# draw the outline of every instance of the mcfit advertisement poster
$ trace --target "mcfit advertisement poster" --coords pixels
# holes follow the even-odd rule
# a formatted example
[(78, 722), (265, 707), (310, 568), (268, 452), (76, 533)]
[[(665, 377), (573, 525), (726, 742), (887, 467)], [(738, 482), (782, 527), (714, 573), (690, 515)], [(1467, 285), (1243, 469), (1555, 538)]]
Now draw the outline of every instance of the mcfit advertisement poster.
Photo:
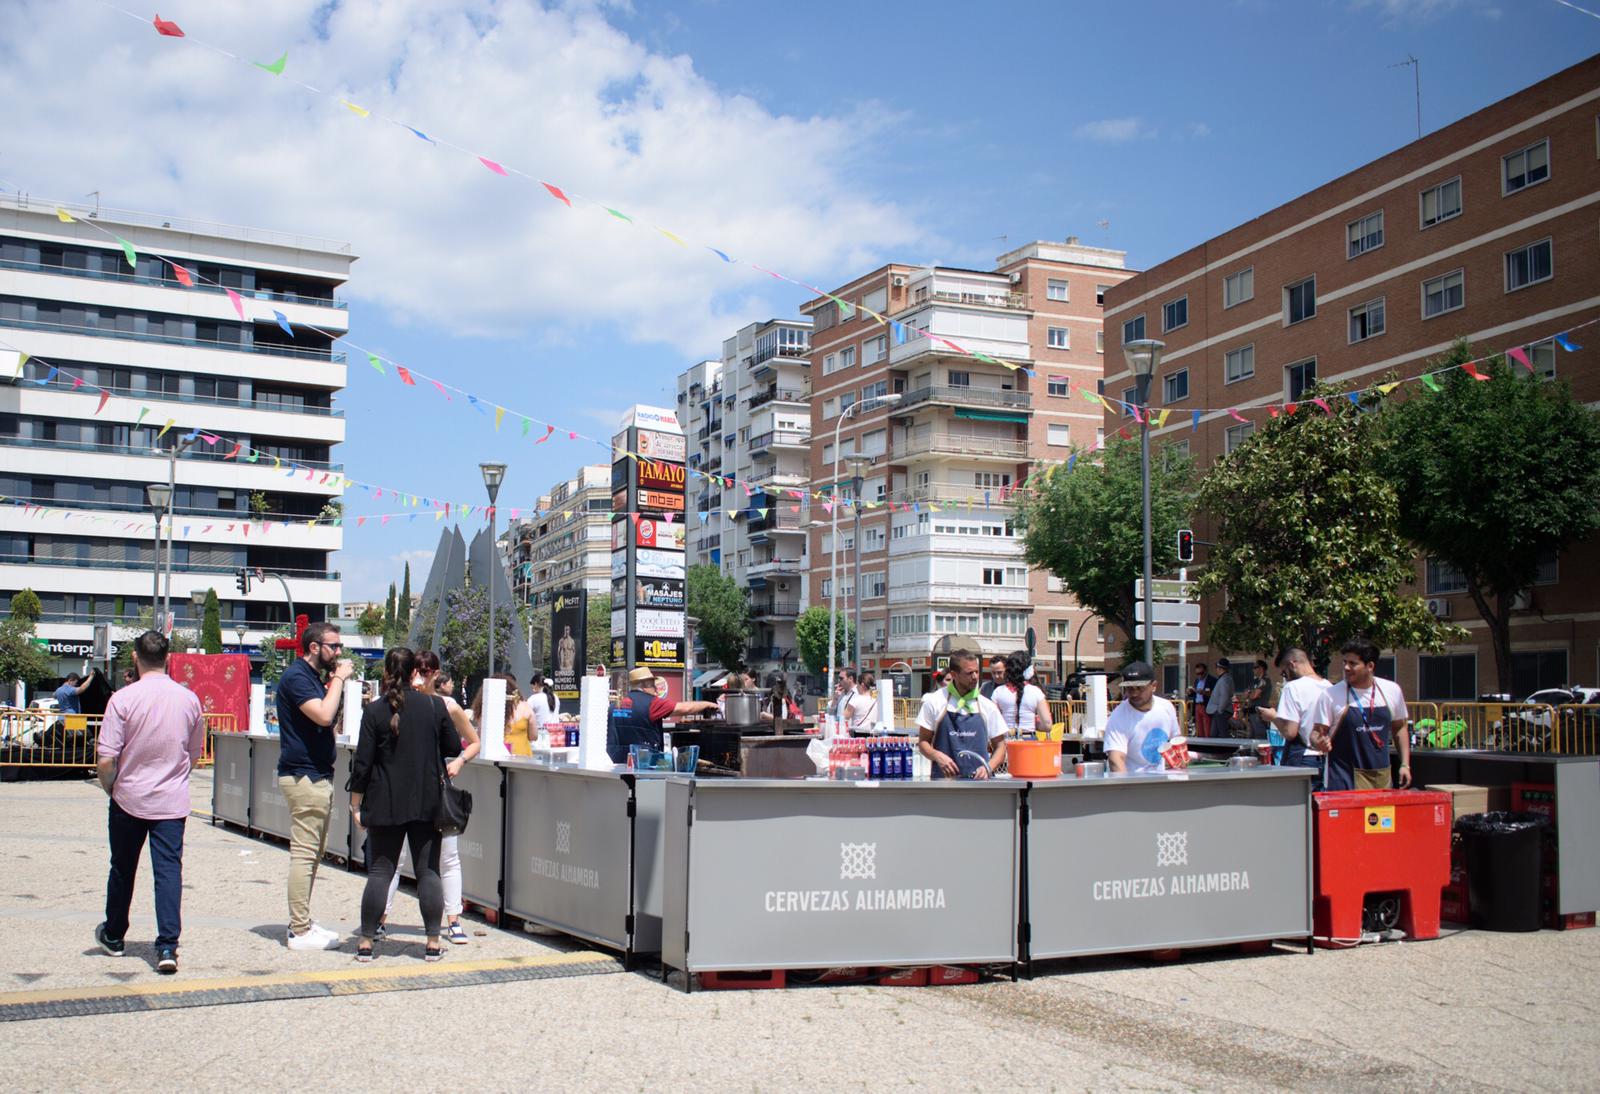
[(552, 602), (551, 627), (551, 673), (552, 689), (560, 699), (579, 699), (579, 678), (584, 674), (587, 625), (587, 592), (580, 589), (560, 592)]

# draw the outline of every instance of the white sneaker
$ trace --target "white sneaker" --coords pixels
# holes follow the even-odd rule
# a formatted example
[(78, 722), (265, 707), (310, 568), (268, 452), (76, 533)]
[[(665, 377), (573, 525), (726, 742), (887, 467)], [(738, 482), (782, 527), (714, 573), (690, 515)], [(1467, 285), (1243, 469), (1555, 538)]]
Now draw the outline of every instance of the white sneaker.
[(309, 933), (318, 934), (330, 940), (337, 942), (342, 942), (342, 933), (323, 926), (314, 920)]
[(315, 927), (299, 934), (286, 930), (286, 944), (288, 949), (296, 951), (321, 951), (335, 948), (338, 944), (338, 939), (327, 932), (318, 932)]

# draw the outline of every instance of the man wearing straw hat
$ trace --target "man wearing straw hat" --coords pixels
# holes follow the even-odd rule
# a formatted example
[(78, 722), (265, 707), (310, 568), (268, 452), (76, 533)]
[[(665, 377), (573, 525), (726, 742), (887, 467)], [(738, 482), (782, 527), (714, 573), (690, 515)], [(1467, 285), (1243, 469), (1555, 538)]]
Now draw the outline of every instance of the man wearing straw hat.
[(674, 703), (656, 693), (656, 677), (652, 669), (640, 666), (628, 673), (628, 692), (608, 723), (606, 749), (612, 763), (627, 763), (630, 747), (636, 745), (660, 751), (664, 746), (663, 724), (666, 719), (688, 715), (713, 713), (718, 709), (714, 702), (688, 701)]

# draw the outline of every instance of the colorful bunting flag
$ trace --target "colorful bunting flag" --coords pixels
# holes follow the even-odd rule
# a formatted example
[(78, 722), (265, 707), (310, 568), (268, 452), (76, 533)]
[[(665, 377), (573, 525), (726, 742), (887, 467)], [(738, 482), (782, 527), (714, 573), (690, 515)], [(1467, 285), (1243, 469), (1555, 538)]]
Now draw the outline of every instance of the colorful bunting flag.
[(135, 424), (135, 428), (142, 424), (143, 419), (150, 413), (150, 407), (141, 407), (140, 411)]
[(112, 235), (122, 249), (126, 260), (130, 268), (137, 269), (137, 254), (132, 244), (128, 241), (119, 236)]
[(275, 75), (280, 75), (285, 71), (287, 56), (285, 51), (275, 62), (268, 64), (257, 62), (253, 62), (255, 66)]
[(1576, 352), (1584, 347), (1574, 342), (1569, 338), (1567, 333), (1559, 333), (1554, 336), (1556, 342), (1567, 352)]
[(1229, 416), (1242, 423), (1248, 421), (1234, 408), (1229, 408), (1227, 412)]
[(500, 176), (507, 176), (508, 172), (500, 163), (479, 155), (478, 159), (485, 167)]
[(372, 368), (382, 374), (386, 374), (386, 370), (382, 361), (377, 355), (368, 352), (367, 357)]
[(1534, 372), (1534, 366), (1523, 349), (1519, 347), (1511, 347), (1506, 352), (1508, 357), (1517, 362), (1527, 369), (1530, 373)]
[(157, 440), (158, 440), (173, 427), (176, 420), (169, 418), (158, 433)]
[(398, 376), (404, 385), (409, 386), (416, 386), (413, 378), (409, 370), (403, 366), (396, 365), (396, 371)]
[(422, 131), (414, 127), (407, 125), (406, 128), (410, 130), (414, 135), (428, 143), (436, 145), (438, 143)]
[(243, 303), (242, 297), (236, 292), (230, 288), (224, 290), (241, 321), (245, 319)]
[(546, 434), (533, 443), (537, 444), (541, 444), (548, 440), (555, 431), (556, 427), (553, 425), (548, 425), (545, 433)]
[(353, 113), (362, 118), (370, 117), (370, 111), (346, 100), (341, 100), (342, 104)]
[(110, 397), (110, 392), (106, 390), (102, 389), (99, 394), (99, 399), (97, 407), (94, 413), (96, 416), (103, 410)]
[(1202, 414), (1202, 410), (1194, 410), (1191, 415), (1192, 419), (1191, 428), (1191, 432), (1197, 431), (1201, 422)]
[(294, 338), (294, 332), (286, 316), (283, 312), (274, 309), (273, 314), (280, 328), (292, 339)]
[(728, 254), (723, 251), (708, 245), (706, 249), (719, 257), (726, 263), (733, 263), (734, 261)]
[(55, 210), (58, 220), (64, 223), (72, 223), (76, 222), (74, 217), (69, 214), (62, 207), (56, 206)]
[(1325, 399), (1319, 397), (1313, 399), (1312, 402), (1323, 410), (1327, 415), (1331, 417), (1333, 413), (1331, 407)]
[(162, 19), (157, 13), (153, 20), (154, 29), (162, 36), (181, 38), (186, 36), (176, 22)]
[(189, 271), (181, 265), (176, 263), (171, 263), (174, 274), (177, 280), (183, 287), (190, 288), (194, 288), (194, 281)]
[(571, 208), (572, 203), (566, 194), (558, 187), (550, 183), (541, 181), (541, 185), (549, 192), (552, 197)]
[(429, 380), (432, 384), (442, 396), (446, 398), (447, 401), (452, 401), (450, 396), (443, 384), (436, 380)]
[(504, 407), (496, 405), (495, 410), (494, 420), (496, 432), (499, 432), (504, 416), (506, 412)]
[(1464, 363), (1460, 366), (1474, 381), (1487, 381), (1491, 378), (1479, 371), (1474, 363), (1469, 361)]

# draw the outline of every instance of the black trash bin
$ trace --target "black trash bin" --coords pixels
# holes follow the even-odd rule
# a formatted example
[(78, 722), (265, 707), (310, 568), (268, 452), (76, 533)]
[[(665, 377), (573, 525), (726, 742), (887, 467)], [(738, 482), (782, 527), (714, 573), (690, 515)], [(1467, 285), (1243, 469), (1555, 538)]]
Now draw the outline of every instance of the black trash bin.
[(1523, 932), (1540, 930), (1543, 920), (1541, 902), (1542, 845), (1547, 818), (1539, 814), (1524, 812), (1491, 812), (1464, 816), (1455, 822), (1455, 830), (1461, 834), (1469, 891), (1470, 920), (1473, 927), (1496, 931)]

